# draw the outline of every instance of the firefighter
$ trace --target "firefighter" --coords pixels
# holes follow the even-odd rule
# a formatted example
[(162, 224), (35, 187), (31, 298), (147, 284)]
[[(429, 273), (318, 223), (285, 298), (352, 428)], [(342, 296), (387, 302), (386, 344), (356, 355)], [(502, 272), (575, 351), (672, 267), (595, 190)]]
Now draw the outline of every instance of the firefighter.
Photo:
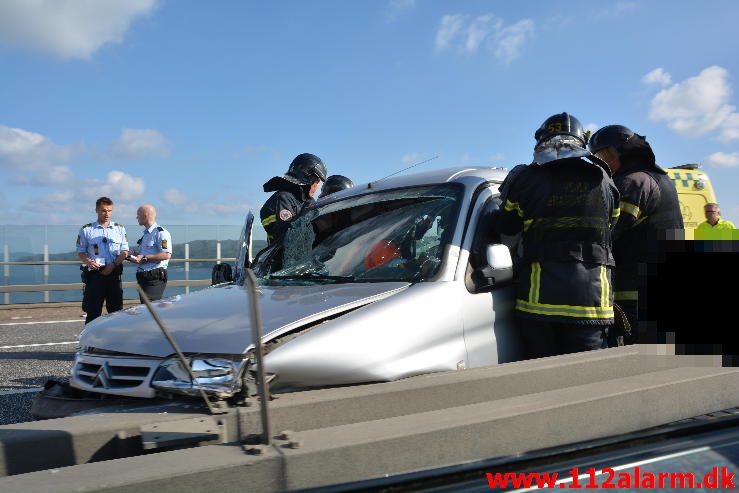
[[(612, 172), (614, 181), (620, 193), (620, 216), (613, 233), (616, 268), (614, 276), (615, 301), (624, 311), (631, 330), (630, 334), (624, 334), (624, 343), (651, 342), (645, 330), (639, 330), (638, 322), (645, 313), (644, 308), (646, 289), (646, 264), (664, 261), (667, 239), (670, 230), (682, 230), (684, 226), (676, 188), (666, 171), (657, 165), (653, 151), (646, 138), (621, 125), (609, 125), (601, 128), (592, 135), (588, 145), (591, 152), (607, 163)], [(639, 264), (645, 264), (644, 272), (639, 275)]]
[(521, 257), (516, 264), (517, 280), (515, 312), (524, 346), (525, 358), (534, 358), (603, 348), (607, 347), (607, 331), (614, 321), (613, 294), (611, 287), (611, 272), (614, 266), (612, 250), (611, 230), (618, 217), (619, 194), (606, 165), (586, 149), (587, 137), (579, 120), (566, 112), (548, 117), (535, 132), (534, 158), (532, 164), (516, 166), (501, 185), (501, 208), (492, 215), (491, 224), (493, 234), (520, 235)]
[(354, 185), (353, 181), (347, 177), (342, 175), (330, 175), (326, 180), (322, 187), (321, 192), (318, 198), (321, 198), (336, 192), (347, 189), (352, 188)]
[(318, 156), (308, 153), (303, 153), (293, 159), (286, 174), (282, 176), (275, 176), (265, 183), (263, 187), (265, 192), (274, 192), (267, 200), (260, 210), (261, 222), (267, 234), (268, 245), (275, 243), (283, 236), (289, 225), (300, 213), (305, 204), (311, 202), (321, 183), (326, 181), (327, 175), (327, 168), (323, 162)]

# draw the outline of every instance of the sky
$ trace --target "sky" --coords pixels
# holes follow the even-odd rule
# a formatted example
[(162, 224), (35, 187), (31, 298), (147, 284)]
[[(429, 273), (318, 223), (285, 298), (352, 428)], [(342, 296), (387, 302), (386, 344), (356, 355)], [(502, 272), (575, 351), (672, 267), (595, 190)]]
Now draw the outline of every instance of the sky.
[(114, 199), (113, 220), (132, 228), (137, 206), (148, 202), (157, 208), (160, 225), (240, 225), (249, 209), (256, 214), (269, 195), (261, 187), (270, 177), (284, 174), (294, 156), (306, 151), (324, 160), (330, 174), (343, 174), (359, 184), (401, 172), (453, 166), (512, 166), (532, 161), (535, 130), (551, 115), (568, 111), (592, 131), (607, 124), (622, 124), (648, 139), (662, 167), (698, 162), (712, 180), (724, 217), (739, 225), (739, 96), (739, 3), (735, 0), (512, 1), (482, 0), (218, 0), (0, 0), (0, 225), (81, 225), (96, 219), (93, 203), (102, 195)]

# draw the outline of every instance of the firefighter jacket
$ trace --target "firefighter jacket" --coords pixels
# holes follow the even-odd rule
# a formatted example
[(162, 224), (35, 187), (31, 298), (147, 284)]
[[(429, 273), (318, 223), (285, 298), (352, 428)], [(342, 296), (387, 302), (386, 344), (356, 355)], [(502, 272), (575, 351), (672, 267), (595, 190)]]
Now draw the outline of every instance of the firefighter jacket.
[(275, 177), (266, 183), (264, 186), (265, 191), (269, 191), (276, 190), (267, 200), (260, 210), (260, 216), (261, 222), (267, 234), (267, 239), (268, 245), (272, 244), (281, 238), (285, 233), (289, 226), (289, 222), (295, 219), (300, 213), (303, 207), (305, 200), (305, 195), (302, 189), (299, 185), (292, 183), (282, 177)]
[(595, 325), (608, 325), (613, 323), (613, 292), (611, 286), (611, 271), (614, 265), (611, 230), (618, 216), (619, 193), (608, 172), (600, 165), (580, 157), (553, 160), (543, 165), (535, 163), (514, 168), (501, 186), (501, 208), (493, 216), (491, 226), (495, 232), (510, 235), (521, 233), (521, 257), (517, 264), (517, 290), (516, 309), (519, 316), (559, 323)]
[[(646, 281), (639, 278), (639, 264), (663, 262), (665, 258), (666, 242), (671, 235), (670, 230), (682, 230), (684, 226), (679, 204), (676, 188), (664, 170), (657, 166), (649, 156), (639, 158), (622, 156), (620, 168), (613, 178), (620, 193), (620, 217), (614, 229), (614, 255), (616, 262), (616, 268), (614, 276), (615, 301), (636, 301), (640, 283)], [(643, 268), (642, 276), (649, 275)]]

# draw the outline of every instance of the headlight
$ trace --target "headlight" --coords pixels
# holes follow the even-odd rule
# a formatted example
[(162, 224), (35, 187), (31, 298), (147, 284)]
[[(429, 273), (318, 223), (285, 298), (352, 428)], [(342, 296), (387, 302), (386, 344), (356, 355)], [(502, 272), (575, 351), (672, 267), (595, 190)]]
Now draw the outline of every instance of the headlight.
[(219, 398), (225, 398), (230, 397), (241, 390), (242, 386), (241, 379), (243, 367), (248, 363), (248, 358), (236, 361), (223, 358), (218, 358), (203, 356), (193, 356), (186, 358), (196, 381), (192, 381), (188, 372), (183, 366), (179, 358), (175, 356), (165, 361), (158, 367), (151, 384), (154, 388), (167, 392), (196, 396), (200, 396), (200, 389)]

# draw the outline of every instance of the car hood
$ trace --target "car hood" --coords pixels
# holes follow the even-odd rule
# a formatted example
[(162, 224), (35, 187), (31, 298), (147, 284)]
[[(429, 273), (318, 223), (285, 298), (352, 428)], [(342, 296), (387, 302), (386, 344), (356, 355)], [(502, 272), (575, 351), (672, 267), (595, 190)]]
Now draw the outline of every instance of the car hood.
[[(164, 299), (152, 303), (159, 317), (181, 351), (186, 353), (237, 354), (245, 352), (253, 343), (252, 304), (245, 286), (231, 284), (207, 288), (193, 293)], [(293, 286), (258, 286), (258, 305), (264, 340), (268, 340), (285, 332), (388, 297), (408, 287), (406, 282)], [(87, 324), (79, 340), (83, 352), (92, 348), (135, 355), (165, 357), (175, 352), (145, 305), (138, 305), (100, 317)]]

